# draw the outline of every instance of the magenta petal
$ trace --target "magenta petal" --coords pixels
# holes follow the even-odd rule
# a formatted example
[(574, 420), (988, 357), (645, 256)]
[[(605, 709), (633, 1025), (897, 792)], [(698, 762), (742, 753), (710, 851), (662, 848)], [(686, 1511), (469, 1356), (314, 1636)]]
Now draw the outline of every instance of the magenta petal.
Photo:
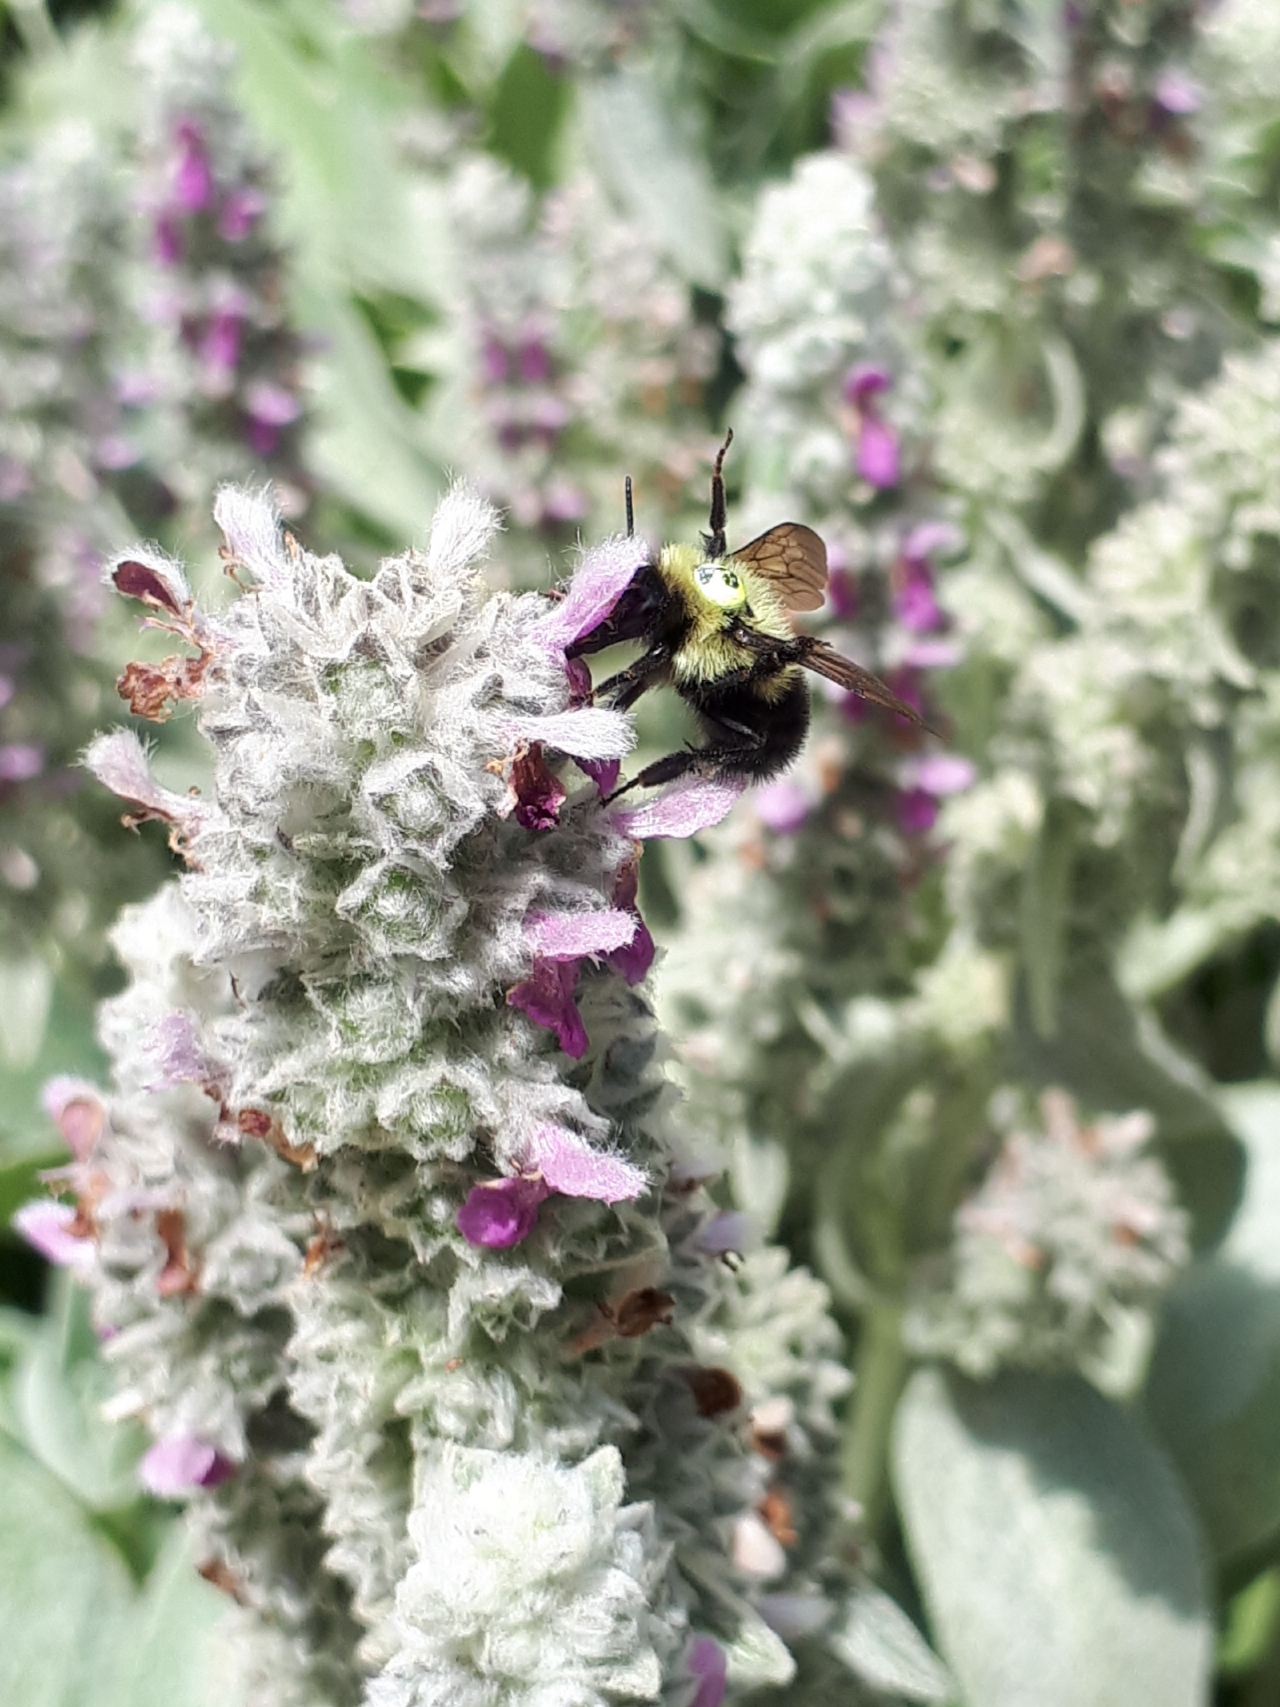
[(693, 778), (674, 786), (656, 798), (638, 807), (612, 810), (609, 818), (619, 834), (636, 839), (655, 837), (684, 838), (718, 824), (739, 800), (747, 786), (746, 781)]
[(897, 800), (897, 817), (900, 830), (909, 835), (925, 833), (933, 827), (938, 815), (937, 799), (933, 794), (922, 788), (908, 788), (899, 792)]
[[(595, 761), (579, 759), (575, 761), (579, 769), (596, 783), (601, 797), (610, 794), (616, 786), (620, 775), (620, 761), (616, 760)], [(572, 660), (575, 665), (580, 660)]]
[(191, 120), (184, 120), (177, 127), (178, 152), (173, 179), (174, 197), (177, 208), (184, 213), (196, 213), (208, 206), (212, 196), (213, 182), (205, 139), (198, 125)]
[(877, 364), (857, 364), (850, 370), (843, 383), (843, 397), (861, 410), (871, 399), (887, 390), (892, 383), (891, 376), (885, 368)]
[(925, 633), (945, 626), (945, 617), (935, 597), (932, 574), (926, 561), (904, 557), (902, 565), (902, 578), (893, 600), (895, 614), (905, 627), (916, 633)]
[(574, 960), (587, 956), (600, 956), (625, 946), (634, 936), (638, 919), (634, 913), (617, 908), (577, 913), (533, 913), (524, 922), (524, 935), (535, 955), (554, 960)]
[(944, 796), (960, 792), (971, 786), (977, 774), (975, 765), (962, 755), (950, 753), (935, 753), (905, 761), (902, 768), (902, 782), (936, 796)]
[(244, 394), (244, 407), (253, 421), (265, 427), (281, 427), (293, 423), (302, 414), (302, 403), (294, 393), (284, 386), (272, 380), (261, 378), (252, 381), (246, 386)]
[(720, 1707), (725, 1695), (727, 1686), (727, 1658), (723, 1649), (712, 1637), (697, 1634), (693, 1639), (687, 1659), (688, 1670), (697, 1681), (697, 1689), (688, 1707)]
[(96, 1250), (92, 1240), (72, 1233), (68, 1230), (78, 1217), (72, 1205), (38, 1200), (23, 1206), (13, 1215), (11, 1224), (28, 1243), (52, 1264), (73, 1269), (86, 1270), (95, 1266)]
[(798, 830), (808, 818), (812, 807), (809, 797), (799, 784), (789, 777), (783, 777), (759, 789), (753, 798), (752, 804), (759, 819), (770, 830), (779, 834), (790, 834)]
[(605, 619), (648, 556), (648, 548), (642, 540), (618, 536), (603, 542), (585, 555), (574, 574), (565, 597), (531, 627), (531, 637), (548, 652), (560, 655), (573, 642), (594, 629)]
[(459, 1230), (469, 1243), (492, 1250), (509, 1248), (523, 1241), (532, 1230), (536, 1222), (539, 1205), (549, 1194), (550, 1187), (541, 1180), (516, 1176), (478, 1184), (471, 1190), (466, 1201), (458, 1210), (456, 1219)]
[(648, 928), (637, 912), (635, 934), (629, 943), (606, 956), (609, 965), (622, 975), (628, 984), (634, 986), (641, 984), (647, 976), (656, 955), (656, 945)]
[(252, 186), (243, 186), (231, 191), (224, 202), (218, 218), (218, 233), (224, 240), (234, 243), (242, 241), (247, 237), (266, 209), (266, 197), (262, 191)]
[(532, 1022), (555, 1032), (562, 1049), (573, 1058), (580, 1059), (587, 1049), (588, 1038), (574, 999), (579, 967), (577, 961), (555, 960), (538, 960), (528, 979), (509, 991), (506, 1001), (524, 1012)]
[(902, 543), (902, 555), (908, 562), (925, 563), (935, 554), (950, 554), (960, 549), (964, 543), (964, 536), (959, 528), (945, 521), (932, 520), (918, 523), (910, 529)]
[(139, 1462), (139, 1480), (148, 1491), (161, 1498), (177, 1498), (200, 1488), (212, 1488), (226, 1480), (236, 1471), (236, 1464), (209, 1442), (195, 1435), (175, 1435), (156, 1441)]
[(898, 438), (894, 430), (876, 417), (869, 414), (863, 416), (860, 422), (856, 458), (856, 468), (859, 475), (869, 483), (879, 489), (888, 488), (898, 484), (901, 468)]
[(516, 803), (514, 813), (517, 822), (525, 829), (541, 831), (553, 828), (558, 821), (560, 807), (566, 797), (566, 789), (546, 762), (542, 746), (532, 742), (528, 747), (518, 751), (511, 765), (509, 784)]
[(596, 1151), (581, 1135), (546, 1122), (537, 1128), (528, 1148), (526, 1165), (539, 1171), (549, 1188), (567, 1196), (589, 1198), (609, 1203), (639, 1197), (647, 1187), (647, 1180), (644, 1171), (621, 1158)]

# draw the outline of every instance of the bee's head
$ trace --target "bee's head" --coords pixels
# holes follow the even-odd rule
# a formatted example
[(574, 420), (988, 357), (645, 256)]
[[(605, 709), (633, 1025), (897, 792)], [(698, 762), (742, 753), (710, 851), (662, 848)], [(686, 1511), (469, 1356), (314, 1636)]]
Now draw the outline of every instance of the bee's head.
[(731, 567), (721, 563), (705, 561), (698, 564), (693, 571), (694, 583), (700, 593), (711, 603), (727, 611), (737, 611), (747, 603), (747, 591), (740, 575)]

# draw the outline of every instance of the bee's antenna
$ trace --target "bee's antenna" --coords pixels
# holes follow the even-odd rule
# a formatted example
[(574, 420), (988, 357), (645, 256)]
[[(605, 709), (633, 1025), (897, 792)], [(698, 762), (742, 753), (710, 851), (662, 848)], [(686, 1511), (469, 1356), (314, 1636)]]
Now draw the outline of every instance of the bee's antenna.
[(727, 547), (725, 533), (727, 511), (722, 470), (726, 454), (733, 441), (733, 432), (730, 427), (717, 454), (713, 469), (709, 533), (704, 537), (709, 556), (714, 559), (725, 556)]
[(626, 535), (630, 540), (634, 535), (634, 520), (632, 482), (632, 477), (628, 474), (625, 478), (625, 497)]

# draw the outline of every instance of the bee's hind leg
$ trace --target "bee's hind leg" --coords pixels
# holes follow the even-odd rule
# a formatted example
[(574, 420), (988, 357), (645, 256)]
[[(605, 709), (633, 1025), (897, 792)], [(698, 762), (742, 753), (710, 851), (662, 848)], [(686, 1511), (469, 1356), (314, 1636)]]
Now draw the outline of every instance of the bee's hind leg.
[(751, 777), (759, 743), (689, 748), (672, 753), (648, 765), (633, 778), (602, 799), (601, 805), (606, 805), (634, 788), (656, 788), (678, 780), (692, 773), (705, 777)]

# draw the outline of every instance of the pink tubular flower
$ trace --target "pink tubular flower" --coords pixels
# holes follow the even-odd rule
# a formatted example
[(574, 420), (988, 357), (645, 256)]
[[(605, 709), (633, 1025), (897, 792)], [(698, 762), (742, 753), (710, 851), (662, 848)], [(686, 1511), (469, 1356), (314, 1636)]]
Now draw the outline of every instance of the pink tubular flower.
[(96, 1251), (92, 1237), (71, 1230), (78, 1220), (78, 1212), (72, 1205), (48, 1201), (37, 1201), (22, 1206), (12, 1217), (12, 1227), (44, 1258), (55, 1265), (81, 1271), (92, 1268), (96, 1260)]
[(577, 960), (536, 960), (529, 977), (508, 992), (508, 1003), (524, 1012), (532, 1022), (554, 1032), (564, 1052), (577, 1060), (585, 1054), (588, 1044), (587, 1034), (574, 1000), (579, 968)]
[(106, 1115), (100, 1091), (91, 1082), (68, 1076), (59, 1076), (47, 1082), (41, 1093), (41, 1105), (57, 1126), (70, 1151), (79, 1163), (87, 1160), (105, 1125)]
[(690, 1675), (697, 1681), (696, 1689), (688, 1707), (720, 1707), (725, 1695), (727, 1686), (727, 1658), (723, 1649), (713, 1638), (705, 1635), (698, 1635), (693, 1638), (686, 1661)]
[(624, 909), (602, 909), (583, 913), (533, 913), (525, 922), (525, 937), (536, 958), (530, 976), (508, 993), (508, 1003), (521, 1009), (535, 1023), (554, 1031), (564, 1051), (576, 1059), (585, 1053), (588, 1041), (574, 998), (581, 959), (601, 957), (630, 944), (636, 933), (639, 916)]
[(648, 548), (643, 540), (618, 536), (603, 542), (585, 555), (574, 573), (565, 596), (531, 627), (531, 636), (549, 654), (562, 655), (567, 647), (599, 626), (608, 616), (616, 603), (648, 556)]
[(742, 796), (748, 785), (745, 780), (691, 777), (673, 785), (654, 798), (637, 807), (610, 808), (610, 820), (618, 833), (635, 839), (656, 838), (685, 838), (712, 827), (723, 819)]
[(173, 178), (174, 205), (179, 212), (189, 215), (203, 211), (212, 201), (213, 181), (205, 139), (199, 125), (191, 120), (182, 120), (177, 125), (175, 138), (177, 147)]
[(251, 232), (266, 209), (266, 198), (262, 191), (250, 185), (235, 188), (226, 196), (218, 217), (218, 233), (226, 242), (237, 243), (243, 241)]
[(219, 1485), (236, 1472), (236, 1464), (211, 1443), (197, 1436), (184, 1434), (165, 1437), (155, 1442), (144, 1455), (139, 1464), (139, 1479), (145, 1489), (160, 1498), (179, 1498), (197, 1489), (209, 1489)]
[(634, 934), (628, 941), (606, 955), (607, 962), (633, 986), (641, 984), (651, 968), (656, 952), (656, 945), (638, 909), (639, 858), (629, 860), (622, 868), (616, 880), (613, 898), (615, 906), (626, 911), (633, 917), (635, 925)]
[(637, 916), (634, 912), (614, 908), (575, 913), (532, 913), (525, 919), (524, 936), (537, 957), (558, 960), (575, 960), (589, 956), (603, 956), (628, 944), (635, 935)]
[(29, 742), (13, 742), (0, 745), (0, 783), (29, 781), (40, 775), (44, 767), (44, 751), (38, 744)]
[(885, 369), (873, 364), (859, 364), (847, 375), (843, 389), (845, 400), (853, 405), (857, 418), (855, 465), (858, 475), (879, 490), (895, 486), (901, 478), (901, 463), (899, 442), (895, 430), (881, 419), (878, 412), (878, 397), (892, 385), (891, 377)]
[(515, 820), (525, 829), (541, 831), (552, 829), (558, 820), (560, 807), (566, 797), (566, 791), (559, 779), (546, 764), (542, 745), (536, 741), (518, 750), (512, 762), (508, 780), (514, 805)]
[(802, 787), (790, 777), (782, 777), (760, 788), (754, 796), (752, 803), (757, 816), (765, 827), (777, 834), (791, 834), (800, 829), (810, 814), (812, 803)]
[(540, 1203), (550, 1194), (551, 1188), (541, 1178), (516, 1176), (476, 1184), (457, 1213), (456, 1222), (464, 1238), (473, 1245), (491, 1249), (509, 1248), (523, 1241), (534, 1228)]
[(525, 1166), (531, 1171), (536, 1169), (548, 1188), (562, 1195), (612, 1203), (639, 1197), (646, 1188), (647, 1180), (643, 1170), (621, 1158), (595, 1150), (582, 1135), (551, 1123), (542, 1123), (536, 1129), (526, 1149)]

